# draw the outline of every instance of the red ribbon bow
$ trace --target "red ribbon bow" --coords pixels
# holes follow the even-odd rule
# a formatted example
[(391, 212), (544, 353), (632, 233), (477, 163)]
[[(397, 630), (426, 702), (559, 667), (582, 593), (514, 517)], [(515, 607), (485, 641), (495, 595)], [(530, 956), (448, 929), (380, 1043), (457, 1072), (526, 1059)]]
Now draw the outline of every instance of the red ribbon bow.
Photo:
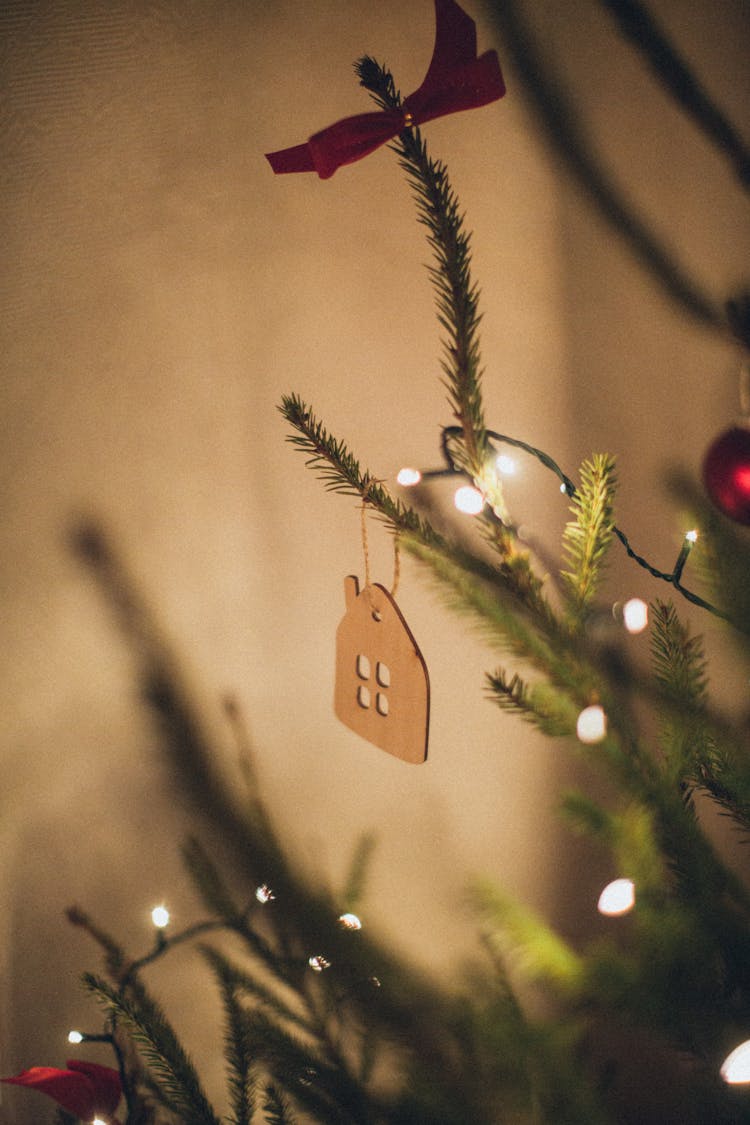
[(304, 144), (266, 154), (274, 173), (316, 171), (320, 178), (329, 178), (340, 166), (357, 161), (387, 142), (408, 126), (421, 124), (438, 117), (487, 104), (504, 96), (505, 88), (496, 52), (491, 50), (477, 58), (476, 29), (474, 21), (452, 0), (435, 0), (436, 20), (436, 37), (432, 58), (425, 78), (420, 87), (403, 101), (401, 109), (365, 113), (345, 118), (315, 134)]
[(97, 1115), (103, 1115), (116, 1125), (113, 1115), (121, 1098), (121, 1083), (118, 1071), (111, 1068), (83, 1060), (68, 1060), (66, 1070), (52, 1067), (32, 1067), (15, 1076), (1, 1079), (0, 1081), (37, 1090), (49, 1096), (68, 1112), (89, 1123)]

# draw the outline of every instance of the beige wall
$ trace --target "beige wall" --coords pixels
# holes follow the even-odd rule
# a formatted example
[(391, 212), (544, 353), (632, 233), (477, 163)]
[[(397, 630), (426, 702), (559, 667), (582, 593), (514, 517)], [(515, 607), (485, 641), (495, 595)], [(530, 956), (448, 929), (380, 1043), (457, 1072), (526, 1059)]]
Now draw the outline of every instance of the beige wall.
[[(185, 824), (164, 782), (150, 729), (134, 702), (131, 661), (91, 583), (65, 551), (64, 534), (71, 515), (84, 509), (103, 515), (190, 670), (210, 720), (219, 728), (219, 696), (233, 690), (245, 708), (259, 752), (265, 790), (292, 848), (315, 856), (315, 870), (336, 881), (362, 829), (381, 834), (366, 918), (433, 967), (449, 971), (473, 942), (461, 891), (470, 872), (486, 870), (521, 896), (584, 929), (601, 872), (561, 846), (552, 811), (566, 755), (483, 701), (482, 674), (494, 660), (435, 600), (407, 560), (399, 600), (431, 668), (433, 712), (429, 765), (411, 769), (359, 741), (332, 716), (333, 638), (343, 607), (343, 576), (363, 569), (355, 501), (326, 494), (288, 445), (276, 405), (284, 391), (301, 392), (376, 475), (391, 479), (402, 463), (434, 464), (439, 424), (450, 422), (437, 376), (438, 337), (423, 263), (428, 255), (394, 157), (384, 150), (324, 183), (312, 176), (274, 178), (262, 156), (368, 104), (349, 68), (365, 50), (388, 62), (405, 92), (419, 84), (432, 46), (430, 0), (247, 3), (219, 0), (47, 3), (19, 0), (0, 10), (5, 106), (2, 123), (4, 198), (2, 427), (0, 898), (0, 1072), (63, 1062), (69, 1026), (96, 1027), (97, 1013), (78, 988), (79, 971), (96, 964), (94, 951), (62, 918), (63, 907), (78, 900), (138, 953), (149, 944), (147, 909), (164, 897), (185, 922), (195, 909), (176, 855)], [(683, 529), (664, 496), (659, 474), (669, 460), (697, 469), (702, 449), (735, 412), (735, 355), (731, 345), (683, 319), (576, 193), (543, 145), (506, 59), (509, 94), (502, 103), (429, 125), (431, 151), (446, 158), (475, 236), (475, 272), (483, 291), (487, 415), (490, 425), (544, 447), (570, 469), (593, 448), (620, 455), (622, 522), (657, 565), (672, 566)], [(747, 201), (710, 147), (682, 122), (592, 0), (553, 4), (527, 1), (535, 25), (582, 108), (584, 124), (632, 199), (711, 294), (721, 300), (747, 275)], [(655, 7), (719, 100), (740, 120), (748, 103), (748, 13), (741, 1), (659, 0)], [(210, 990), (187, 955), (179, 952), (154, 980), (219, 1090)], [(551, 479), (529, 465), (509, 496), (515, 512), (552, 545), (566, 514)], [(611, 597), (660, 592), (630, 566), (615, 567)], [(23, 1092), (3, 1091), (1, 1121), (34, 1120)], [(392, 564), (386, 536), (372, 529), (374, 576), (388, 583)], [(554, 889), (558, 867), (567, 873), (569, 908)], [(231, 741), (222, 735), (216, 753), (231, 755)]]

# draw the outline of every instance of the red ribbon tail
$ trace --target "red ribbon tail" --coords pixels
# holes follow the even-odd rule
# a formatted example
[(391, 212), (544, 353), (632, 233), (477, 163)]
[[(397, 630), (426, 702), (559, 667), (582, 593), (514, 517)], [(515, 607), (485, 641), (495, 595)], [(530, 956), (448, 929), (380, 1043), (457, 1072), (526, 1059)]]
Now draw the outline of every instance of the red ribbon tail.
[(265, 154), (275, 174), (316, 171), (309, 145), (306, 141), (302, 144), (274, 152)]

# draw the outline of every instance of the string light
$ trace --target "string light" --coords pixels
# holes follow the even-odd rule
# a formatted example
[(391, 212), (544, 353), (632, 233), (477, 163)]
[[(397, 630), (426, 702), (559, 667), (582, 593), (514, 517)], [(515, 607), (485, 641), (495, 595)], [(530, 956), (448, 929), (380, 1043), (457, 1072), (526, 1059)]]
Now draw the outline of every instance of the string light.
[(720, 1069), (721, 1076), (725, 1082), (732, 1085), (750, 1083), (750, 1040), (746, 1040), (739, 1045), (727, 1056)]
[(108, 1125), (108, 1123), (103, 1119), (99, 1117), (95, 1117), (90, 1125)]
[(154, 926), (159, 929), (163, 929), (168, 926), (170, 919), (170, 913), (164, 905), (159, 905), (154, 908), (151, 913), (151, 918)]
[(417, 484), (421, 481), (422, 477), (420, 470), (410, 467), (402, 467), (398, 473), (396, 478), (399, 485), (406, 487), (411, 487)]
[(594, 744), (602, 740), (606, 736), (607, 725), (606, 714), (600, 705), (592, 705), (582, 710), (577, 718), (576, 732), (580, 741), (587, 744)]
[[(657, 569), (646, 559), (635, 552), (624, 532), (616, 525), (612, 530), (633, 561), (646, 570), (653, 577), (667, 582), (690, 602), (715, 615), (731, 622), (731, 617), (681, 584), (682, 572), (698, 535), (697, 529), (690, 529), (684, 538), (681, 552), (672, 571), (668, 573)], [(514, 458), (496, 452), (496, 443), (501, 443), (529, 454), (558, 477), (560, 493), (573, 499), (579, 494), (575, 484), (548, 454), (528, 443), (491, 430), (486, 430), (485, 434), (495, 455), (495, 470), (500, 473), (515, 471)], [(408, 486), (427, 479), (454, 475), (463, 471), (452, 449), (453, 444), (461, 441), (464, 432), (460, 426), (447, 426), (442, 429), (441, 445), (445, 468), (420, 471), (411, 467), (402, 468), (397, 477), (399, 483)], [(456, 507), (466, 514), (477, 515), (483, 507), (471, 486), (464, 486), (458, 490), (454, 499)], [(496, 510), (496, 515), (503, 520), (503, 513)]]
[(499, 473), (506, 475), (514, 475), (516, 472), (516, 463), (514, 459), (506, 454), (499, 454), (496, 459), (496, 467)]
[(74, 1044), (81, 1044), (84, 1040), (84, 1034), (77, 1030), (71, 1030), (68, 1034), (67, 1038), (69, 1043)]
[(648, 625), (648, 604), (641, 599), (636, 597), (628, 600), (623, 607), (623, 619), (626, 630), (632, 634), (637, 634), (642, 632)]
[(631, 910), (635, 903), (635, 886), (632, 880), (625, 878), (618, 878), (607, 885), (602, 891), (599, 898), (597, 908), (602, 915), (613, 917), (623, 915)]
[(362, 929), (362, 923), (358, 916), (352, 913), (344, 913), (338, 919), (339, 923), (346, 929), (352, 931), (356, 931)]
[(317, 972), (322, 972), (331, 967), (331, 963), (327, 958), (322, 955), (316, 955), (311, 957), (307, 960), (310, 967)]
[(262, 884), (256, 889), (255, 896), (258, 902), (262, 904), (265, 904), (275, 899), (275, 895), (271, 888), (267, 884)]
[(456, 508), (463, 513), (469, 515), (475, 515), (479, 514), (484, 506), (484, 498), (479, 490), (472, 486), (466, 485), (457, 489), (454, 498), (454, 503)]

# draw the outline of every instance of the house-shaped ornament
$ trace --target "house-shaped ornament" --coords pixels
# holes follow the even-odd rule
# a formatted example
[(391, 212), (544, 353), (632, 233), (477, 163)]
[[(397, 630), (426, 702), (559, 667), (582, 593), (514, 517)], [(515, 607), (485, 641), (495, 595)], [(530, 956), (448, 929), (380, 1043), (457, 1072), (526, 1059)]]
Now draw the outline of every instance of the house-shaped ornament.
[(378, 747), (406, 762), (417, 764), (426, 761), (429, 724), (429, 680), (426, 665), (414, 638), (393, 597), (382, 585), (370, 584), (360, 591), (357, 577), (349, 575), (344, 580), (346, 611), (336, 632), (336, 671), (334, 709), (337, 716), (345, 725)]

